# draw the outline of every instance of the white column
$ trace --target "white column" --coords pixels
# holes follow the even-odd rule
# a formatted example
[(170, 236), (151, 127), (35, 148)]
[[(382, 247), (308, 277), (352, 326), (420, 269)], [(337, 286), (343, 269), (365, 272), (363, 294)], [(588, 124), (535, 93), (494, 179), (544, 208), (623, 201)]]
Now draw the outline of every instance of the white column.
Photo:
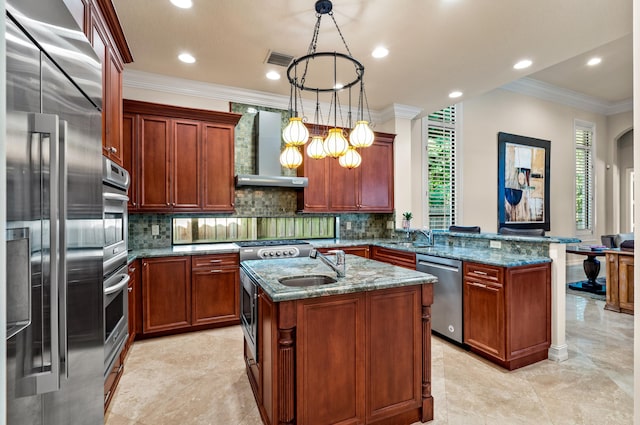
[(549, 256), (552, 260), (551, 269), (551, 345), (548, 351), (549, 360), (560, 361), (568, 360), (568, 347), (566, 343), (565, 327), (566, 325), (566, 253), (564, 244), (553, 243), (549, 245)]

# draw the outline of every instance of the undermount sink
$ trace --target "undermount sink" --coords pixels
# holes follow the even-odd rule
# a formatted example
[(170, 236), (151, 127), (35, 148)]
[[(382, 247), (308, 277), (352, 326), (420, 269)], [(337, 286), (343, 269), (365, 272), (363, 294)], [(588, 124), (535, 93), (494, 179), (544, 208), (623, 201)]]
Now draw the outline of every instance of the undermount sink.
[(302, 287), (322, 285), (336, 283), (337, 281), (336, 279), (329, 276), (323, 275), (310, 275), (306, 276), (297, 276), (285, 277), (278, 280), (282, 285), (296, 287)]

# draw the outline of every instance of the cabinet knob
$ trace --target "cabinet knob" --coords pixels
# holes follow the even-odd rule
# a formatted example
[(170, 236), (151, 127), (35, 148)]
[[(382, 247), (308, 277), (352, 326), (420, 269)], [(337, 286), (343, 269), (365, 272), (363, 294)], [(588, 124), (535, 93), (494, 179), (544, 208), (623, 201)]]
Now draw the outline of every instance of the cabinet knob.
[(108, 150), (109, 152), (114, 154), (117, 153), (117, 148), (113, 147), (109, 147)]
[(128, 290), (128, 292), (132, 292), (133, 288), (131, 287), (129, 287)]
[(172, 205), (168, 202), (165, 204), (168, 206)]

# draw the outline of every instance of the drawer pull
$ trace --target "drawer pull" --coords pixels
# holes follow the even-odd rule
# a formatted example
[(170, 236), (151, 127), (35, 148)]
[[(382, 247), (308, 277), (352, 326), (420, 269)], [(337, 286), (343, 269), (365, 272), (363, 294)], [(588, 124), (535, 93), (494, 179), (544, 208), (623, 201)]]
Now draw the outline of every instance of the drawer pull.
[(216, 260), (210, 260), (210, 263), (219, 263), (223, 261), (218, 259)]
[(472, 271), (472, 273), (480, 275), (486, 276), (489, 274), (486, 272), (481, 271), (477, 270), (473, 270), (475, 271)]
[(221, 270), (211, 270), (210, 273), (220, 273), (223, 271)]
[(474, 286), (483, 288), (487, 288), (487, 286), (483, 284), (474, 282), (470, 282), (471, 285)]

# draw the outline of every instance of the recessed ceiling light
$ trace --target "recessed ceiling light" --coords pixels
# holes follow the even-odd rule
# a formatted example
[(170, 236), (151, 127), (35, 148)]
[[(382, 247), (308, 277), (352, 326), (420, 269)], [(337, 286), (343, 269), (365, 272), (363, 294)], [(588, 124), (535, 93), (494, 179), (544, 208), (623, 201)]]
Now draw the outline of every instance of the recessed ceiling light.
[(532, 61), (528, 59), (524, 59), (516, 63), (513, 67), (513, 68), (518, 70), (527, 68), (532, 65)]
[(381, 58), (386, 57), (389, 53), (388, 49), (384, 48), (386, 47), (378, 46), (373, 50), (372, 55), (375, 58)]
[(337, 83), (334, 85), (334, 89), (339, 90), (343, 88), (345, 86), (341, 83)]
[(594, 66), (600, 64), (602, 60), (600, 57), (592, 57), (587, 63), (587, 65), (592, 66)]
[(449, 95), (448, 94), (449, 98), (457, 98), (461, 97), (463, 93), (460, 91), (452, 91)]
[(271, 80), (279, 80), (281, 77), (279, 73), (275, 71), (269, 71), (266, 75), (267, 78)]
[(190, 63), (195, 63), (196, 61), (195, 57), (188, 53), (183, 53), (178, 56), (178, 57), (181, 62), (192, 64)]
[(192, 0), (170, 0), (173, 5), (180, 8), (187, 9), (192, 7)]

